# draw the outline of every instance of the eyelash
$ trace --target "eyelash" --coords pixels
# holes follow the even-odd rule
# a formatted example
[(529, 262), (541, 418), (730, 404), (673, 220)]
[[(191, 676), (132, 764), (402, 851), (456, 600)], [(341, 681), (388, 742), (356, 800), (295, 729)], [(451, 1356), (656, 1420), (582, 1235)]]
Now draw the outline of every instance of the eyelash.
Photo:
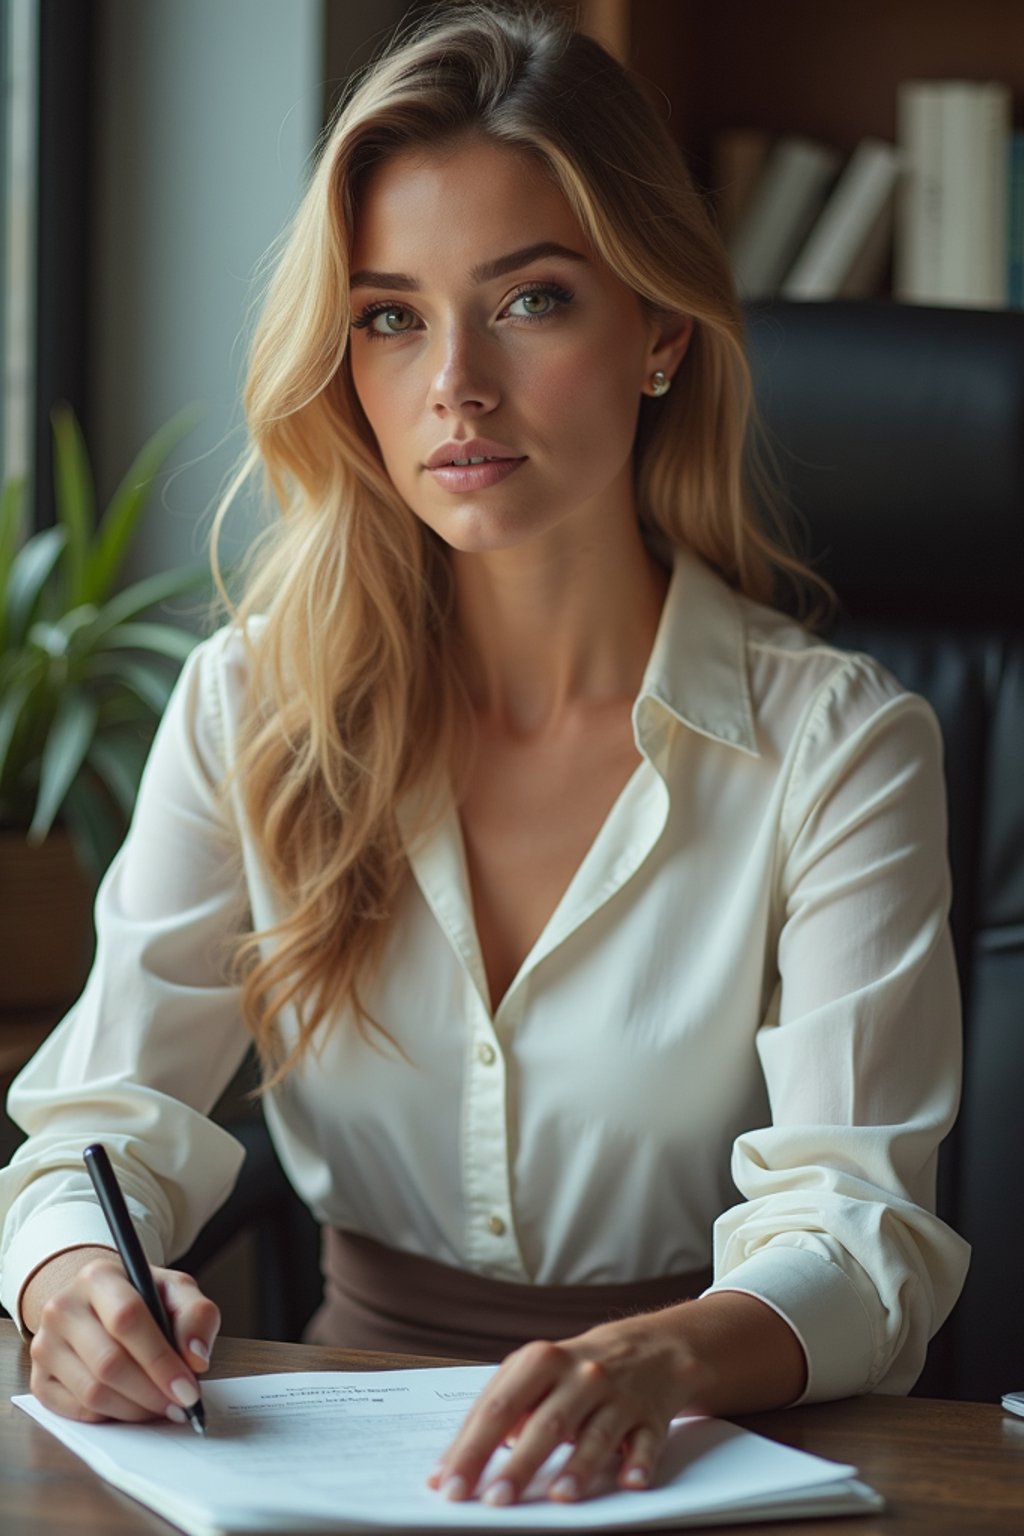
[[(543, 323), (551, 319), (559, 310), (572, 302), (574, 294), (557, 283), (540, 282), (525, 284), (511, 295), (505, 306), (505, 311), (518, 300), (526, 296), (543, 295), (556, 301), (555, 306), (542, 315), (517, 315), (514, 319), (531, 323)], [(395, 311), (412, 313), (407, 306), (386, 301), (378, 301), (365, 307), (351, 322), (353, 329), (366, 330), (368, 339), (378, 341), (394, 340), (414, 332), (408, 330), (390, 333), (374, 330), (372, 323), (377, 315)]]

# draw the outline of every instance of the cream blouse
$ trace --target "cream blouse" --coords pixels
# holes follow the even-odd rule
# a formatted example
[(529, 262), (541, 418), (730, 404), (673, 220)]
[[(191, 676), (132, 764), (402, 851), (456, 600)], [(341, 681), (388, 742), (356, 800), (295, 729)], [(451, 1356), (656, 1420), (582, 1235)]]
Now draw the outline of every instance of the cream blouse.
[[(807, 1400), (910, 1387), (965, 1278), (967, 1245), (933, 1214), (937, 1146), (956, 1114), (960, 1060), (958, 991), (947, 921), (949, 895), (940, 735), (931, 709), (866, 656), (841, 653), (774, 612), (737, 596), (695, 556), (679, 554), (633, 720), (641, 760), (496, 1012), (492, 1012), (475, 929), (457, 813), (408, 849), (410, 868), (382, 968), (366, 1002), (411, 1059), (373, 1049), (339, 1016), (313, 1056), (265, 1101), (268, 1124), (289, 1178), (320, 1220), (483, 1275), (535, 1283), (598, 1284), (700, 1269), (713, 1255), (715, 1286), (761, 1297), (793, 1326), (808, 1356)], [(97, 896), (98, 957), (82, 998), (12, 1086), (8, 1110), (30, 1137), (0, 1177), (0, 1298), (15, 1315), (26, 1278), (55, 1250), (109, 1239), (80, 1156), (86, 1143), (102, 1138), (115, 1162), (152, 1263), (178, 1256), (230, 1190), (243, 1157), (236, 1140), (206, 1117), (248, 1048), (233, 988), (224, 981), (224, 948), (248, 910), (259, 929), (280, 915), (236, 798), (224, 812), (214, 790), (231, 764), (246, 680), (245, 647), (227, 628), (198, 647), (185, 667), (151, 753), (130, 833)]]

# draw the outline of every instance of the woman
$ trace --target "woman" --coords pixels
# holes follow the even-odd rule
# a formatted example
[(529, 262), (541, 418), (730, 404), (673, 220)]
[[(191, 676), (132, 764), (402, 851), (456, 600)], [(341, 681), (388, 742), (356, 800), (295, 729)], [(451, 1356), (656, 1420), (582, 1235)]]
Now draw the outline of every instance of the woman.
[[(154, 749), (131, 833), (98, 898), (99, 957), (82, 1000), (12, 1091), (11, 1110), (31, 1134), (5, 1178), (4, 1299), (33, 1335), (33, 1391), (75, 1418), (178, 1416), (209, 1356), (218, 1316), (190, 1279), (163, 1268), (228, 1193), (238, 1150), (205, 1116), (255, 1036), (266, 1071), (266, 1114), (287, 1172), (325, 1226), (325, 1302), (311, 1332), (317, 1339), (502, 1360), (432, 1480), (449, 1497), (513, 1501), (557, 1443), (574, 1442), (552, 1497), (581, 1497), (611, 1462), (623, 1487), (648, 1484), (674, 1412), (729, 1413), (911, 1384), (963, 1278), (965, 1246), (932, 1215), (936, 1147), (956, 1111), (956, 979), (949, 945), (940, 744), (932, 713), (866, 657), (839, 654), (769, 607), (777, 576), (807, 574), (756, 522), (742, 464), (751, 393), (726, 259), (665, 128), (621, 69), (592, 42), (531, 11), (465, 7), (425, 25), (368, 73), (336, 120), (267, 296), (246, 391), (253, 450), (242, 479), (262, 465), (282, 514), (261, 551), (240, 610), (188, 663)], [(188, 1369), (163, 1344), (111, 1256), (81, 1168), (81, 1146), (97, 1138), (109, 1146), (162, 1282)], [(516, 1445), (499, 1475), (484, 1470), (505, 1437)]]

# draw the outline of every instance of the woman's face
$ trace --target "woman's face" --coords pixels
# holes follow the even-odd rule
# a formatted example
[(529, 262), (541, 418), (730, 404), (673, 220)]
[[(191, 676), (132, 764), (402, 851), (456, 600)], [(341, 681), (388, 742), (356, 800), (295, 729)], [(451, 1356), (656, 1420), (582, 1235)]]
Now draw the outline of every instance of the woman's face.
[(631, 456), (642, 390), (656, 367), (671, 373), (684, 352), (692, 322), (677, 320), (666, 330), (644, 313), (635, 294), (595, 255), (561, 193), (528, 155), (473, 137), (453, 147), (402, 152), (373, 171), (363, 192), (352, 254), (351, 368), (355, 387), (392, 482), (412, 511), (453, 548), (471, 553), (502, 549), (570, 528), (574, 537), (608, 518), (633, 517)]

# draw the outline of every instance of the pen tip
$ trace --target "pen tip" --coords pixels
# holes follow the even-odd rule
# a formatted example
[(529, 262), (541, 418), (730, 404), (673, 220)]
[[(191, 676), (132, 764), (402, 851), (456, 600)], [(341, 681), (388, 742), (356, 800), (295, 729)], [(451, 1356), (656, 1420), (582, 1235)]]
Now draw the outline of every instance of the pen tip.
[(200, 1420), (198, 1416), (194, 1415), (190, 1419), (191, 1426), (196, 1434), (204, 1438), (207, 1433), (205, 1422)]

